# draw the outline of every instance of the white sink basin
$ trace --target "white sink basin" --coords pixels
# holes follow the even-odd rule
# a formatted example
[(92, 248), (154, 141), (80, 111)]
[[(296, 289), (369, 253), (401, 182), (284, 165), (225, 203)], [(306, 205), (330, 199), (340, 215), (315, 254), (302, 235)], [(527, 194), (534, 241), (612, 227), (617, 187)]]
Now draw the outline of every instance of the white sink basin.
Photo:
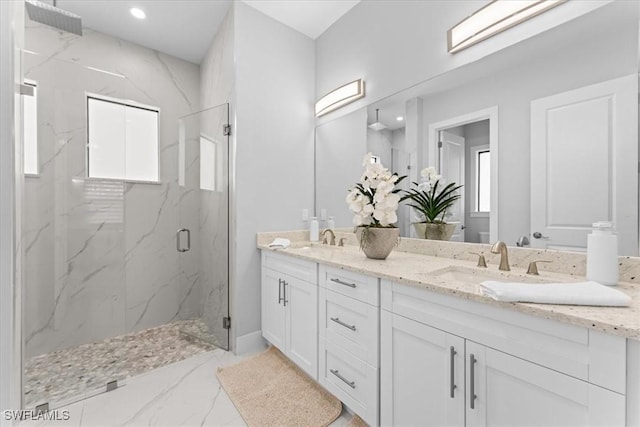
[(477, 267), (479, 268), (456, 266), (450, 266), (431, 273), (430, 276), (434, 276), (447, 281), (452, 281), (470, 284), (479, 284), (488, 280), (505, 282), (536, 283), (550, 283), (550, 280), (542, 277), (514, 272), (507, 272)]

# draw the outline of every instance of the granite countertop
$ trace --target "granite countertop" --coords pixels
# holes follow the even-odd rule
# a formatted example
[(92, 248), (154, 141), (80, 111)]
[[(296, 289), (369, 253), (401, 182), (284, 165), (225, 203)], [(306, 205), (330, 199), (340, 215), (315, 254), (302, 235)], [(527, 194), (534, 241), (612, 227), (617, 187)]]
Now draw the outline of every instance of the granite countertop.
[[(328, 247), (303, 241), (294, 241), (288, 249), (270, 249), (265, 240), (258, 238), (258, 249), (272, 251), (342, 269), (377, 277), (443, 294), (466, 299), (588, 328), (627, 338), (640, 339), (640, 285), (629, 283), (621, 283), (615, 288), (632, 297), (632, 305), (628, 307), (605, 307), (499, 302), (480, 294), (477, 285), (446, 279), (437, 275), (440, 270), (456, 266), (486, 274), (495, 275), (498, 280), (503, 273), (499, 272), (496, 265), (491, 265), (486, 269), (476, 269), (474, 262), (394, 250), (386, 260), (367, 259), (355, 244), (342, 247)], [(539, 280), (549, 282), (574, 282), (586, 280), (583, 276), (572, 275), (540, 271)], [(509, 275), (514, 282), (514, 275), (525, 275), (525, 270), (513, 267)], [(505, 275), (503, 279), (507, 281), (511, 278)]]

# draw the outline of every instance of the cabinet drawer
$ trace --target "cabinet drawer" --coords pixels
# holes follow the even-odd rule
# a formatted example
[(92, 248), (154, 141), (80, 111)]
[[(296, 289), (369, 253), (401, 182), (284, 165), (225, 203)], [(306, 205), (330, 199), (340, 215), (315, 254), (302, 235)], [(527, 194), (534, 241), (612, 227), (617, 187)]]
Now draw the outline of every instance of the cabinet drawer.
[(364, 421), (373, 426), (378, 425), (378, 369), (370, 366), (363, 361), (355, 357), (343, 349), (323, 339), (320, 339), (320, 368), (319, 372), (320, 382), (324, 387), (360, 416)]
[(328, 289), (375, 306), (379, 306), (379, 287), (377, 278), (363, 275), (331, 267), (321, 266), (320, 267), (320, 276), (319, 285)]
[(272, 251), (262, 250), (262, 267), (271, 269), (308, 282), (310, 283), (317, 284), (317, 264), (312, 262), (286, 255), (280, 254)]
[(320, 336), (348, 351), (358, 358), (364, 360), (370, 365), (375, 367), (379, 365), (378, 357), (379, 321), (379, 309), (375, 307), (325, 288), (320, 288)]

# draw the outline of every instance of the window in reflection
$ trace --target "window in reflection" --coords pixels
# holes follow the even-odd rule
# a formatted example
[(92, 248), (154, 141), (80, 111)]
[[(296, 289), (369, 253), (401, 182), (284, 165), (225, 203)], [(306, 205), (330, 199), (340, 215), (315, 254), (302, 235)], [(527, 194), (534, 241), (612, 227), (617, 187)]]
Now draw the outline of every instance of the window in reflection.
[(476, 211), (479, 212), (490, 212), (490, 151), (487, 149), (476, 151), (476, 192), (477, 196)]

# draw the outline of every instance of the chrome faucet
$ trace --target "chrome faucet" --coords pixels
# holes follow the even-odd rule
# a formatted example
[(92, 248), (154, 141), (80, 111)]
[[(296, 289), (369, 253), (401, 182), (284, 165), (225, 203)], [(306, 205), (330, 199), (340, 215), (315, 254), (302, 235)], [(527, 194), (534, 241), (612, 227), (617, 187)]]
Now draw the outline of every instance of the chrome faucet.
[(502, 241), (496, 241), (491, 248), (491, 253), (496, 254), (500, 254), (500, 259), (499, 270), (504, 271), (510, 271), (508, 259), (508, 254), (507, 245)]
[(336, 244), (335, 235), (334, 231), (328, 228), (323, 230), (322, 230), (320, 234), (323, 238), (323, 244), (327, 244), (327, 240), (326, 233), (330, 233), (330, 238), (329, 245), (331, 245), (335, 246)]

